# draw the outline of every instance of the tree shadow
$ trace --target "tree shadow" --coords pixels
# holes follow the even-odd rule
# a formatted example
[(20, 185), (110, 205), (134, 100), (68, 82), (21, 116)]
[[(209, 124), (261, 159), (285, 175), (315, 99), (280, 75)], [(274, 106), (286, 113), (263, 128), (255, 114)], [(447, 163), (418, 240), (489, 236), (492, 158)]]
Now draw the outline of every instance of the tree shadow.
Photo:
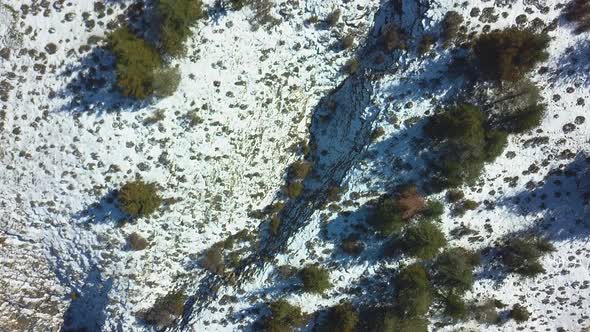
[(63, 324), (60, 332), (87, 331), (102, 331), (106, 320), (105, 310), (109, 301), (109, 293), (112, 287), (113, 282), (112, 278), (104, 280), (99, 269), (95, 266), (88, 274), (85, 279), (81, 288), (75, 292), (68, 308), (64, 315)]
[(558, 58), (556, 68), (552, 75), (553, 76), (552, 81), (561, 81), (586, 86), (590, 86), (590, 61), (590, 40), (586, 40), (579, 42), (575, 47), (570, 47)]
[[(539, 216), (535, 222), (529, 226), (506, 235), (506, 238), (524, 238), (532, 236), (544, 237), (552, 242), (585, 241), (590, 241), (590, 160), (584, 153), (579, 153), (570, 163), (561, 165), (557, 168), (550, 171), (543, 180), (537, 183), (530, 182), (526, 185), (529, 189), (499, 201), (496, 205), (508, 208), (519, 216)], [(478, 274), (478, 279), (493, 280), (496, 284), (500, 284), (509, 274), (499, 261), (501, 251), (499, 248), (489, 247), (482, 256), (482, 269)]]
[(92, 204), (87, 208), (73, 215), (73, 218), (79, 222), (93, 224), (102, 224), (111, 223), (115, 225), (119, 225), (130, 217), (121, 210), (116, 203), (117, 190), (111, 190), (98, 201)]

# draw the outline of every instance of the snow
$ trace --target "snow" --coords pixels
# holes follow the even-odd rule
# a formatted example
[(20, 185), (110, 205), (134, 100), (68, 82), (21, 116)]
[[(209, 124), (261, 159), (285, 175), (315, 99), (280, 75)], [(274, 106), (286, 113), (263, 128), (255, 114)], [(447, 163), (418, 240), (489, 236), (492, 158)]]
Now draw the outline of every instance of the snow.
[[(389, 68), (381, 76), (368, 67), (349, 80), (341, 68), (356, 51), (341, 51), (333, 45), (349, 31), (358, 35), (355, 46), (375, 39), (379, 32), (371, 27), (391, 20), (385, 0), (276, 2), (273, 15), (284, 19), (275, 27), (252, 30), (249, 9), (199, 21), (189, 42), (187, 56), (170, 61), (183, 73), (178, 91), (172, 97), (136, 104), (112, 91), (112, 72), (98, 73), (95, 77), (107, 79), (105, 86), (93, 85), (89, 68), (98, 68), (95, 59), (106, 66), (112, 60), (95, 46), (89, 51), (79, 50), (91, 36), (103, 37), (108, 31), (106, 24), (124, 11), (117, 2), (105, 4), (114, 11), (101, 20), (93, 9), (94, 1), (86, 0), (40, 6), (37, 1), (25, 1), (33, 10), (14, 25), (8, 10), (0, 9), (0, 48), (17, 46), (9, 60), (0, 59), (0, 79), (15, 87), (0, 105), (5, 113), (0, 132), (1, 191), (0, 196), (0, 267), (1, 330), (59, 330), (66, 316), (83, 314), (93, 329), (108, 331), (140, 331), (149, 329), (135, 317), (170, 290), (181, 288), (197, 300), (177, 331), (240, 331), (257, 317), (255, 310), (265, 302), (283, 296), (309, 314), (345, 299), (360, 300), (341, 290), (357, 287), (367, 277), (390, 283), (383, 270), (395, 270), (401, 262), (376, 260), (380, 239), (370, 238), (367, 250), (358, 259), (349, 259), (338, 251), (340, 236), (361, 225), (368, 212), (364, 205), (401, 182), (419, 178), (425, 166), (420, 157), (420, 123), (405, 126), (404, 121), (423, 116), (456, 93), (461, 82), (445, 78), (442, 72), (451, 59), (451, 53), (437, 49), (432, 57), (420, 58), (407, 54), (388, 54)], [(445, 213), (441, 224), (446, 233), (462, 223), (479, 232), (483, 241), (454, 240), (450, 243), (479, 249), (490, 246), (507, 234), (527, 229), (548, 230), (558, 250), (542, 259), (547, 273), (533, 280), (506, 274), (501, 280), (478, 279), (468, 299), (495, 297), (507, 304), (526, 303), (534, 318), (518, 326), (511, 320), (500, 326), (481, 326), (469, 321), (462, 326), (495, 331), (510, 331), (518, 328), (578, 331), (587, 324), (590, 304), (588, 234), (590, 211), (579, 193), (587, 180), (550, 174), (551, 170), (577, 165), (571, 157), (559, 158), (566, 148), (575, 154), (590, 153), (590, 123), (586, 121), (567, 134), (562, 128), (580, 116), (588, 117), (587, 107), (576, 102), (589, 96), (587, 76), (576, 70), (570, 74), (554, 70), (569, 63), (568, 48), (587, 43), (587, 35), (572, 35), (570, 26), (560, 21), (553, 32), (547, 73), (531, 77), (540, 84), (549, 109), (538, 131), (511, 137), (505, 153), (485, 169), (479, 189), (463, 188), (469, 200), (495, 202), (495, 209), (479, 208), (460, 217)], [(345, 189), (337, 203), (350, 217), (310, 201), (295, 202), (290, 216), (292, 227), (274, 261), (249, 265), (235, 286), (222, 283), (218, 293), (199, 294), (204, 284), (221, 282), (199, 267), (198, 259), (206, 248), (245, 228), (257, 233), (261, 221), (248, 215), (274, 202), (280, 194), (288, 164), (301, 157), (295, 145), (307, 141), (311, 131), (327, 154), (318, 165), (327, 175), (308, 184), (318, 192), (335, 182)], [(161, 186), (163, 197), (180, 199), (154, 216), (121, 227), (116, 224), (124, 217), (110, 201), (110, 193), (137, 175)], [(296, 281), (276, 282), (276, 266), (287, 264), (299, 267), (315, 261), (330, 266), (333, 287), (326, 297), (290, 292)], [(422, 9), (407, 1), (410, 11), (424, 10), (424, 18), (404, 16), (404, 24), (417, 32), (434, 31), (447, 10), (458, 10), (468, 20), (471, 9), (493, 6), (489, 1), (469, 1), (465, 7), (452, 1), (439, 0)], [(529, 1), (514, 1), (509, 8), (497, 8), (498, 21), (489, 25), (493, 29), (510, 25), (530, 7), (529, 22), (536, 16), (548, 23), (559, 17), (558, 1), (539, 1), (550, 10), (544, 13)], [(324, 17), (337, 7), (343, 11), (339, 29), (314, 28), (304, 21), (312, 16)], [(147, 251), (127, 251), (127, 236), (136, 231), (150, 241)], [(531, 201), (515, 204), (513, 197), (527, 198), (527, 182), (545, 182), (534, 189), (539, 195)], [(329, 117), (321, 99), (335, 92), (338, 102), (336, 114)], [(47, 43), (57, 44), (57, 52), (42, 58), (17, 49), (45, 52)], [(440, 87), (416, 88), (420, 82), (443, 77)], [(548, 136), (548, 143), (530, 147), (525, 141), (537, 136)], [(143, 122), (160, 109), (166, 118), (152, 125)], [(187, 126), (187, 114), (194, 111), (204, 122)], [(368, 140), (371, 132), (381, 126), (386, 134), (374, 142)], [(84, 11), (97, 22), (93, 29), (84, 28)], [(71, 83), (92, 83), (90, 91), (76, 91)], [(484, 24), (471, 18), (470, 31), (481, 32)], [(238, 297), (236, 303), (219, 304), (224, 294)], [(23, 2), (17, 0), (0, 1), (19, 11)], [(5, 37), (13, 25), (23, 35)], [(510, 188), (504, 179), (517, 176), (516, 186)], [(547, 208), (539, 208), (542, 193), (547, 194)], [(540, 170), (522, 174), (534, 162)], [(44, 63), (45, 75), (33, 66)], [(554, 196), (557, 191), (571, 195)]]

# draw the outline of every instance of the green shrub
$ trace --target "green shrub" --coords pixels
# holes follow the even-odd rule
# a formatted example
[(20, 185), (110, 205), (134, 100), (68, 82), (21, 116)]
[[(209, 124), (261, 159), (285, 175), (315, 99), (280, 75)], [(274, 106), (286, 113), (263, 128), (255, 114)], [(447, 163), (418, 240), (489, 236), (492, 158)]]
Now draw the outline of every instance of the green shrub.
[(479, 322), (483, 324), (497, 324), (501, 322), (501, 319), (497, 311), (494, 299), (490, 299), (483, 301), (483, 303), (472, 308), (472, 312), (475, 319)]
[(147, 248), (148, 244), (147, 240), (137, 233), (133, 232), (135, 233), (130, 234), (128, 239), (131, 249), (135, 251), (139, 251), (143, 250)]
[(380, 39), (381, 44), (384, 51), (392, 51), (398, 49), (406, 49), (406, 38), (400, 29), (395, 25), (389, 23), (382, 31)]
[(434, 36), (429, 34), (424, 34), (426, 35), (423, 35), (418, 46), (418, 52), (421, 56), (422, 55), (426, 54), (432, 47), (432, 46), (436, 41)]
[(204, 256), (201, 261), (202, 267), (212, 273), (220, 275), (225, 271), (225, 266), (223, 253), (224, 251), (222, 245), (214, 245), (209, 249), (207, 250)]
[(400, 247), (404, 252), (422, 259), (429, 259), (433, 257), (438, 253), (439, 249), (446, 245), (446, 240), (444, 235), (438, 226), (432, 222), (428, 221), (421, 221), (409, 226), (406, 230), (403, 236), (399, 241)]
[(329, 309), (326, 319), (322, 322), (319, 328), (319, 331), (324, 332), (330, 332), (334, 331), (345, 332), (355, 332), (359, 321), (359, 315), (356, 309), (349, 303), (345, 302), (337, 305)]
[(152, 84), (154, 90), (154, 94), (159, 97), (165, 97), (173, 95), (177, 88), (180, 82), (181, 76), (180, 72), (178, 68), (162, 68), (154, 71)]
[(251, 4), (251, 0), (230, 0), (229, 2), (233, 10), (240, 10), (247, 5)]
[(201, 0), (158, 0), (156, 6), (156, 10), (161, 20), (160, 35), (161, 46), (165, 53), (175, 56), (181, 55), (184, 51), (184, 42), (190, 34), (190, 28), (197, 22), (195, 21), (204, 16)]
[(360, 66), (358, 59), (354, 58), (352, 58), (346, 61), (345, 68), (346, 72), (351, 75), (355, 74), (358, 70)]
[(305, 266), (300, 272), (299, 275), (303, 283), (303, 292), (317, 293), (321, 294), (332, 286), (330, 282), (330, 276), (329, 272), (325, 269), (316, 264)]
[(554, 250), (553, 246), (547, 244), (547, 240), (541, 240), (534, 238), (527, 238), (523, 239), (516, 238), (508, 240), (505, 246), (501, 249), (501, 255), (502, 261), (509, 269), (511, 271), (527, 277), (534, 276), (546, 272), (539, 260), (543, 255), (545, 253)]
[(337, 9), (333, 11), (326, 17), (326, 20), (327, 24), (331, 27), (335, 27), (339, 21), (341, 16), (341, 10), (339, 9)]
[(354, 256), (358, 255), (364, 250), (364, 246), (362, 242), (361, 242), (353, 236), (350, 236), (342, 240), (341, 244), (342, 250), (346, 253), (350, 255), (354, 255)]
[(275, 235), (278, 234), (279, 228), (281, 224), (281, 220), (277, 215), (273, 215), (271, 218), (270, 223), (270, 228), (271, 234)]
[(343, 49), (349, 49), (353, 47), (354, 45), (354, 36), (351, 34), (349, 34), (342, 38), (341, 43)]
[(481, 35), (475, 42), (473, 49), (483, 77), (490, 80), (497, 81), (517, 81), (521, 79), (539, 63), (546, 60), (548, 56), (547, 49), (549, 45), (549, 37), (545, 34), (537, 34), (528, 30), (521, 30), (514, 28), (510, 28), (500, 31), (496, 31)]
[(447, 200), (452, 203), (455, 203), (463, 199), (464, 197), (464, 192), (460, 190), (449, 190), (447, 194)]
[(294, 179), (304, 179), (310, 172), (312, 168), (312, 163), (303, 160), (299, 160), (291, 164), (289, 171), (290, 177)]
[(148, 216), (155, 212), (159, 207), (161, 203), (161, 198), (158, 193), (155, 183), (146, 183), (140, 180), (135, 181), (127, 183), (120, 188), (117, 197), (122, 211), (134, 217), (141, 217)]
[(110, 50), (115, 54), (116, 60), (115, 64), (117, 80), (117, 85), (125, 96), (143, 99), (154, 93), (154, 73), (163, 66), (163, 62), (158, 52), (144, 40), (134, 35), (129, 28), (123, 27), (112, 32), (108, 38)]
[(448, 11), (445, 15), (442, 24), (442, 33), (445, 44), (456, 38), (458, 34), (460, 26), (463, 22), (463, 18), (458, 12), (454, 11)]
[(404, 318), (421, 316), (426, 314), (432, 301), (431, 287), (430, 282), (426, 271), (422, 265), (415, 263), (404, 268), (399, 274), (396, 281), (397, 291), (397, 297), (396, 295), (397, 304), (400, 315)]
[(304, 323), (304, 318), (300, 309), (300, 308), (292, 305), (284, 299), (281, 299), (274, 302), (269, 305), (270, 315), (263, 320), (262, 325), (264, 331), (271, 332), (289, 332)]
[(293, 181), (288, 184), (285, 189), (288, 197), (293, 199), (299, 197), (303, 191), (304, 187), (303, 183), (298, 181)]
[(510, 312), (510, 318), (514, 319), (515, 321), (519, 323), (527, 321), (530, 317), (530, 312), (525, 308), (527, 307), (522, 306), (519, 304), (515, 304), (512, 308)]
[(460, 293), (467, 290), (471, 289), (474, 282), (473, 267), (479, 263), (479, 255), (471, 252), (463, 248), (458, 247), (454, 248), (448, 249), (438, 256), (433, 266), (434, 274), (433, 278), (438, 286), (449, 290), (453, 290)]
[(182, 291), (174, 291), (157, 300), (153, 306), (145, 312), (142, 315), (146, 323), (160, 327), (168, 327), (172, 325), (176, 319), (177, 319), (183, 314), (186, 297)]
[(444, 212), (444, 207), (443, 203), (437, 200), (429, 200), (426, 204), (425, 208), (423, 209), (421, 213), (422, 217), (422, 220), (432, 221), (436, 220), (440, 218)]
[(467, 315), (467, 308), (465, 303), (461, 296), (451, 291), (444, 299), (444, 311), (446, 315), (456, 320), (465, 318)]

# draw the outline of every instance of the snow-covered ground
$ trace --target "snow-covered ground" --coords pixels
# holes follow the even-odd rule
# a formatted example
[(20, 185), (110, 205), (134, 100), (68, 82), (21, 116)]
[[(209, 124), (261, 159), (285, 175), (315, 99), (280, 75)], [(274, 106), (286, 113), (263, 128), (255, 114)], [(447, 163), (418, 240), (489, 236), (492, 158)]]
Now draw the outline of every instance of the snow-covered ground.
[[(399, 262), (375, 260), (379, 241), (369, 238), (367, 250), (356, 260), (339, 252), (340, 237), (363, 224), (368, 211), (363, 205), (400, 183), (419, 179), (425, 166), (420, 156), (420, 121), (415, 121), (456, 93), (461, 82), (444, 76), (451, 54), (439, 47), (426, 57), (417, 57), (414, 52), (388, 54), (384, 72), (368, 66), (349, 79), (342, 69), (357, 50), (361, 60), (373, 55), (369, 45), (393, 17), (390, 1), (276, 1), (273, 15), (282, 21), (276, 26), (252, 29), (250, 9), (217, 13), (195, 25), (186, 57), (170, 61), (183, 73), (179, 89), (173, 96), (140, 104), (122, 98), (113, 88), (112, 59), (94, 43), (132, 1), (105, 1), (106, 12), (95, 11), (94, 1), (42, 1), (0, 0), (0, 49), (11, 48), (10, 56), (0, 59), (0, 129), (1, 192), (0, 199), (0, 331), (59, 330), (62, 325), (108, 331), (137, 331), (149, 329), (135, 318), (137, 313), (151, 306), (157, 298), (179, 287), (196, 300), (177, 330), (198, 331), (229, 331), (245, 329), (257, 316), (255, 309), (266, 301), (284, 296), (309, 314), (345, 299), (364, 300), (348, 291), (370, 278), (379, 279), (384, 268), (396, 268)], [(548, 272), (534, 279), (522, 279), (514, 275), (504, 275), (484, 264), (469, 299), (496, 298), (507, 304), (524, 303), (532, 313), (532, 319), (517, 326), (512, 320), (500, 326), (481, 326), (469, 321), (463, 326), (486, 331), (510, 331), (518, 329), (579, 331), (590, 322), (590, 210), (580, 193), (590, 190), (583, 152), (590, 153), (590, 124), (586, 121), (589, 90), (586, 35), (575, 36), (565, 22), (556, 20), (546, 72), (532, 77), (541, 87), (549, 109), (540, 127), (527, 134), (511, 136), (505, 153), (485, 169), (480, 186), (464, 189), (467, 197), (483, 204), (461, 217), (445, 213), (442, 223), (445, 233), (462, 224), (476, 231), (478, 236), (451, 240), (451, 244), (480, 249), (492, 245), (506, 234), (529, 229), (548, 234), (558, 249), (541, 260)], [(343, 188), (340, 200), (324, 206), (311, 199), (289, 204), (284, 235), (277, 240), (282, 251), (267, 249), (277, 256), (274, 262), (251, 264), (238, 277), (237, 286), (214, 278), (220, 290), (207, 299), (198, 295), (210, 274), (198, 266), (199, 256), (213, 244), (245, 228), (257, 234), (261, 220), (252, 217), (252, 213), (276, 201), (284, 184), (287, 165), (301, 157), (300, 145), (308, 140), (310, 131), (323, 154), (317, 166), (321, 174), (309, 184), (319, 192), (332, 183)], [(517, 16), (526, 12), (530, 23), (536, 16), (548, 25), (560, 15), (559, 1), (496, 1), (497, 22), (483, 23), (471, 14), (474, 8), (494, 7), (491, 1), (468, 1), (463, 4), (442, 0), (429, 2), (405, 1), (402, 25), (413, 33), (438, 32), (438, 23), (449, 9), (460, 11), (467, 20), (468, 32), (513, 25)], [(122, 216), (112, 201), (112, 191), (136, 176), (158, 184), (169, 203), (154, 216), (120, 227)], [(276, 283), (275, 266), (286, 264), (300, 267), (313, 261), (329, 265), (334, 286), (326, 297), (290, 292), (291, 282)], [(324, 18), (337, 7), (343, 11), (338, 27), (315, 27), (306, 21), (313, 16)], [(127, 237), (135, 231), (150, 241), (146, 251), (128, 251)], [(340, 38), (355, 33), (355, 48), (344, 52), (337, 46)], [(324, 101), (326, 96), (336, 96), (336, 111), (328, 116)], [(384, 128), (384, 135), (372, 143), (368, 136), (376, 128)], [(558, 169), (578, 171), (576, 176), (553, 172)], [(580, 53), (576, 64), (568, 47)], [(148, 122), (156, 113), (164, 117), (155, 123)], [(214, 9), (214, 0), (205, 4)], [(224, 295), (237, 297), (229, 302)]]

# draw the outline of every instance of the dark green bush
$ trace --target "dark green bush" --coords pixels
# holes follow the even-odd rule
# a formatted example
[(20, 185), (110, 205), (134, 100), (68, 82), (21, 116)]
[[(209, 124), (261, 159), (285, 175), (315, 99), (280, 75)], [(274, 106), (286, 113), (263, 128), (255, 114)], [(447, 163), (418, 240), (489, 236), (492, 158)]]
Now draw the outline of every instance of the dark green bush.
[(299, 275), (303, 283), (303, 291), (313, 293), (317, 293), (321, 294), (332, 286), (330, 282), (330, 275), (328, 271), (322, 267), (316, 264), (305, 266), (300, 272)]
[(128, 28), (124, 27), (116, 30), (109, 35), (108, 39), (110, 48), (116, 57), (116, 61), (115, 66), (117, 78), (117, 85), (125, 96), (143, 99), (153, 94), (155, 90), (154, 83), (154, 73), (163, 66), (163, 62), (158, 52), (144, 40), (138, 37)]
[(525, 308), (527, 307), (522, 306), (519, 304), (515, 304), (512, 308), (510, 312), (510, 318), (514, 319), (516, 322), (520, 323), (529, 320), (530, 316), (530, 312)]
[(547, 49), (549, 45), (549, 37), (545, 34), (538, 34), (528, 30), (521, 30), (514, 28), (510, 28), (500, 31), (496, 31), (481, 35), (475, 42), (473, 49), (477, 61), (482, 75), (485, 79), (496, 81), (517, 81), (521, 79), (539, 63), (546, 60), (548, 56)]
[(269, 332), (289, 332), (304, 323), (304, 318), (300, 309), (300, 308), (292, 305), (284, 299), (281, 299), (274, 302), (269, 305), (270, 315), (263, 319), (262, 324), (263, 330)]
[(397, 291), (397, 295), (396, 297), (398, 310), (402, 318), (422, 316), (426, 314), (432, 301), (431, 287), (427, 272), (422, 265), (416, 263), (406, 267), (400, 271), (396, 281)]
[(334, 331), (345, 332), (354, 332), (359, 322), (359, 315), (356, 309), (349, 303), (345, 302), (337, 305), (329, 309), (326, 319), (322, 321), (322, 322), (318, 330), (321, 332), (330, 332)]
[(399, 241), (400, 249), (406, 253), (422, 259), (429, 259), (433, 257), (438, 253), (439, 249), (446, 245), (446, 240), (444, 235), (436, 224), (430, 221), (420, 221), (409, 226), (406, 230), (403, 236)]
[(161, 21), (160, 34), (160, 40), (162, 48), (165, 53), (175, 56), (181, 55), (184, 51), (184, 42), (190, 34), (190, 29), (196, 22), (200, 18), (204, 16), (201, 0), (157, 0), (156, 9)]
[(473, 267), (479, 263), (479, 255), (460, 247), (448, 249), (438, 256), (433, 266), (434, 274), (433, 280), (435, 280), (436, 285), (442, 288), (459, 292), (460, 293), (470, 289), (474, 282)]
[(553, 246), (551, 245), (545, 240), (533, 238), (526, 238), (522, 239), (518, 238), (514, 238), (507, 241), (506, 245), (501, 250), (501, 254), (502, 262), (508, 267), (510, 271), (529, 277), (546, 272), (539, 260), (544, 254), (554, 250)]
[(182, 291), (174, 291), (157, 300), (153, 306), (142, 314), (143, 318), (146, 323), (160, 327), (168, 327), (172, 325), (176, 319), (177, 319), (183, 314), (186, 297)]
[(455, 203), (463, 199), (464, 197), (464, 192), (460, 190), (449, 190), (447, 194), (447, 200), (452, 203)]
[(161, 203), (161, 198), (156, 187), (156, 184), (152, 183), (146, 183), (140, 180), (127, 183), (120, 188), (117, 197), (122, 211), (134, 217), (141, 217), (148, 216), (155, 212), (159, 207)]

